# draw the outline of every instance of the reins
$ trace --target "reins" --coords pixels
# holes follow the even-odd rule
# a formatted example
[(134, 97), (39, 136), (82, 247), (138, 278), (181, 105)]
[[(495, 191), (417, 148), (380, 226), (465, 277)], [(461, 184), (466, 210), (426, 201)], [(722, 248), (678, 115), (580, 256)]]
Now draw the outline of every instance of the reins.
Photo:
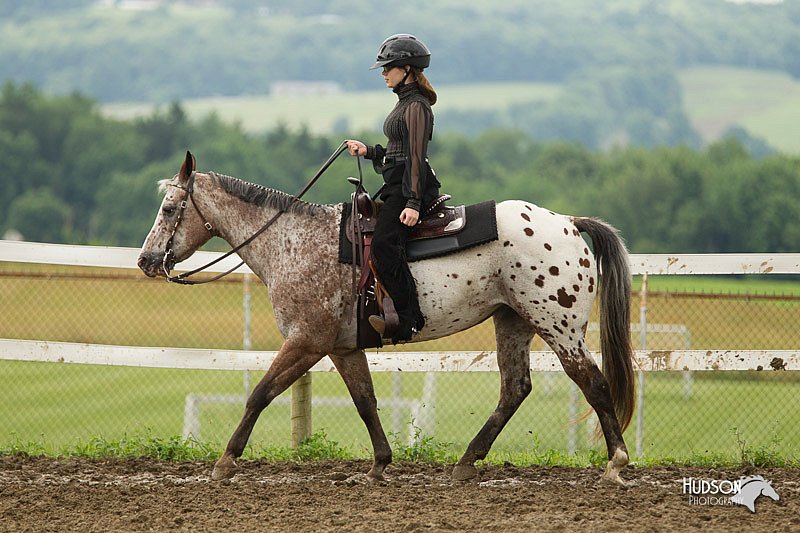
[[(242, 261), (234, 267), (227, 271), (208, 279), (200, 280), (191, 280), (187, 278), (204, 270), (229, 257), (251, 243), (266, 230), (299, 199), (307, 192), (330, 166), (348, 147), (344, 140), (328, 159), (297, 194), (291, 198), (289, 202), (283, 209), (279, 209), (263, 226), (247, 239), (221, 256), (191, 271), (175, 276), (170, 275), (168, 265), (169, 257), (174, 254), (172, 245), (179, 223), (188, 204), (185, 197), (180, 204), (180, 210), (170, 237), (167, 242), (162, 267), (167, 281), (187, 285), (194, 285), (212, 282), (226, 276), (240, 267), (246, 262)], [(197, 206), (192, 195), (194, 188), (195, 172), (193, 171), (185, 188), (188, 198), (192, 202), (207, 230), (211, 233), (213, 229)], [(175, 186), (183, 189), (185, 187)]]

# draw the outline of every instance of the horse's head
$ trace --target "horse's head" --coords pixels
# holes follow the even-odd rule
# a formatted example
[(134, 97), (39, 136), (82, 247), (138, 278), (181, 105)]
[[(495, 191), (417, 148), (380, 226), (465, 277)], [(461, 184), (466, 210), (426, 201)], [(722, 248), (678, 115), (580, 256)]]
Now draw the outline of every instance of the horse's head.
[(137, 263), (140, 269), (149, 277), (166, 276), (175, 264), (188, 258), (201, 246), (212, 237), (211, 229), (198, 209), (192, 195), (195, 189), (195, 157), (188, 151), (178, 174), (171, 179), (161, 181), (160, 185), (165, 194), (153, 226), (142, 247)]

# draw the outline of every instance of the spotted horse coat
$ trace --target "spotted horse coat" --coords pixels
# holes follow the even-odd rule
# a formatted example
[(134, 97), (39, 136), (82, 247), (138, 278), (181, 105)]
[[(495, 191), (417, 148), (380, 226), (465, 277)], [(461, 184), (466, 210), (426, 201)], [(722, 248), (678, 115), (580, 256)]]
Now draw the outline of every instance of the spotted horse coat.
[[(498, 434), (530, 392), (530, 343), (537, 333), (556, 353), (566, 373), (576, 382), (597, 414), (607, 444), (609, 461), (601, 479), (623, 484), (619, 474), (629, 459), (622, 432), (631, 419), (634, 398), (630, 328), (630, 278), (627, 250), (614, 229), (598, 219), (557, 214), (525, 201), (507, 201), (497, 204), (498, 240), (459, 252), (411, 264), (427, 325), (413, 342), (432, 340), (462, 331), (491, 317), (494, 321), (501, 383), (499, 402), (451, 473), (457, 481), (477, 476), (474, 462), (485, 457)], [(277, 210), (287, 211), (265, 232), (238, 253), (268, 288), (277, 323), (285, 340), (274, 361), (247, 401), (243, 417), (213, 471), (214, 480), (232, 477), (258, 416), (270, 403), (323, 357), (330, 357), (344, 381), (369, 432), (374, 451), (374, 461), (368, 477), (380, 480), (393, 455), (377, 413), (377, 404), (365, 353), (356, 348), (356, 321), (347, 314), (356, 312), (348, 303), (352, 281), (350, 267), (338, 262), (338, 226), (343, 206), (306, 204), (277, 191), (218, 174), (194, 172), (194, 157), (188, 154), (179, 174), (164, 183), (165, 197), (139, 257), (139, 267), (149, 276), (164, 276), (164, 269), (187, 258), (214, 234), (235, 246), (255, 233)], [(586, 346), (584, 335), (595, 296), (600, 298), (600, 335), (603, 369), (601, 373)], [(186, 184), (192, 174), (195, 178), (193, 196), (180, 218), (175, 207), (188, 197)], [(172, 242), (173, 252), (164, 261), (166, 242)], [(591, 238), (592, 251), (581, 235), (583, 231)]]

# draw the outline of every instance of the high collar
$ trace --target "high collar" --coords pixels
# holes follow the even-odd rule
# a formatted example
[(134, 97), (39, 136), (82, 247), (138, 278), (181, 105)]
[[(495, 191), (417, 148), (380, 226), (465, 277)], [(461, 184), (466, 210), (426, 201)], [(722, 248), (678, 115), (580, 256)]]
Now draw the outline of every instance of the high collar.
[(398, 95), (398, 99), (401, 101), (409, 97), (414, 94), (421, 93), (417, 82), (406, 83), (401, 87), (397, 87), (393, 89), (393, 92)]

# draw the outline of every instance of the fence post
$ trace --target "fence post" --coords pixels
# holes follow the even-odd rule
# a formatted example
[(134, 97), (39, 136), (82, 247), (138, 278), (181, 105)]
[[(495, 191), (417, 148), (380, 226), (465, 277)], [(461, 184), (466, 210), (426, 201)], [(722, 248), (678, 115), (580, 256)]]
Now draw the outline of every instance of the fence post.
[[(250, 274), (243, 274), (243, 351), (249, 351), (252, 349), (251, 330), (251, 278)], [(250, 370), (244, 370), (243, 383), (245, 399), (249, 396), (251, 388), (251, 375)]]
[[(644, 416), (644, 400), (645, 378), (643, 370), (640, 367), (637, 371), (637, 396), (636, 419), (637, 426), (636, 435), (636, 453), (638, 458), (643, 457), (643, 438)], [(640, 339), (640, 348), (646, 351), (647, 343), (646, 337), (647, 333), (647, 271), (642, 274), (642, 284), (640, 294), (640, 319), (639, 323)]]
[(291, 433), (292, 447), (297, 448), (302, 441), (310, 437), (312, 432), (312, 376), (310, 372), (307, 372), (291, 386)]

